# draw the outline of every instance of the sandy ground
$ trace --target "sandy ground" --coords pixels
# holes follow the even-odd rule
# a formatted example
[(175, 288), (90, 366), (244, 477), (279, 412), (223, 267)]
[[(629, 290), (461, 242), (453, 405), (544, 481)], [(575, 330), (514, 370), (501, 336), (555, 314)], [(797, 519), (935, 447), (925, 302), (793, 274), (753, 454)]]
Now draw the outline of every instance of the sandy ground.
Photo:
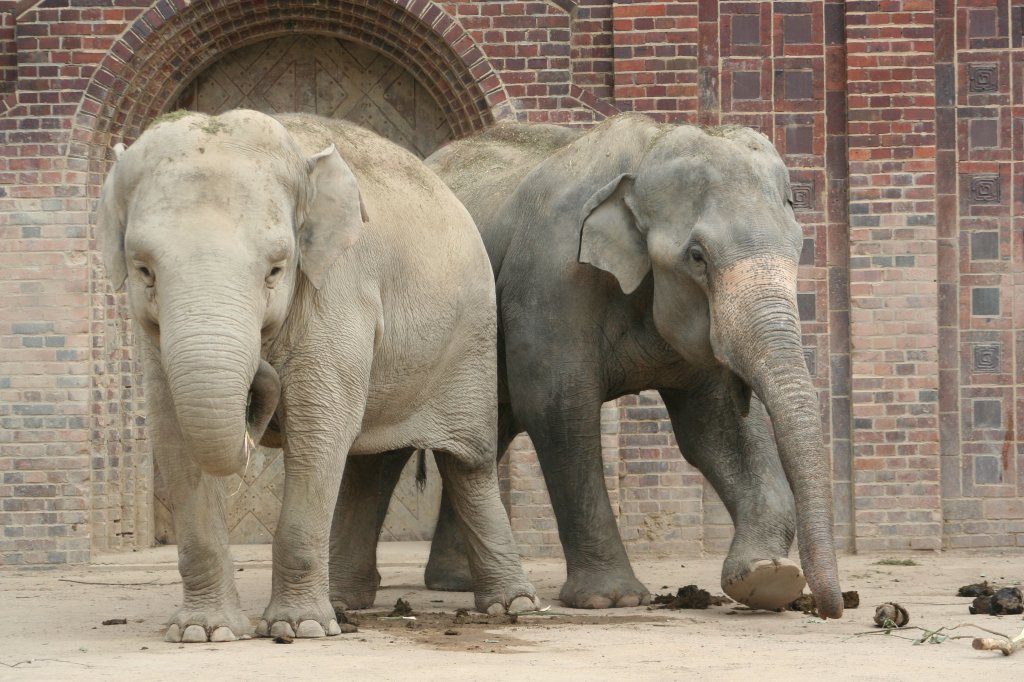
[[(421, 587), (426, 543), (384, 543), (379, 553), (383, 585), (375, 609), (359, 613), (359, 632), (318, 640), (299, 640), (283, 646), (265, 638), (221, 644), (174, 644), (162, 642), (163, 622), (181, 600), (173, 546), (101, 558), (93, 566), (52, 569), (0, 569), (0, 680), (149, 680), (286, 678), (290, 679), (417, 680), (480, 680), (489, 677), (513, 680), (787, 680), (823, 678), (849, 680), (1020, 680), (1024, 675), (1024, 651), (1010, 657), (971, 649), (971, 638), (919, 645), (895, 636), (920, 637), (920, 630), (870, 635), (875, 605), (895, 600), (909, 609), (912, 625), (931, 629), (967, 622), (1015, 636), (1024, 626), (1022, 616), (969, 616), (969, 599), (954, 596), (959, 586), (983, 580), (1016, 585), (1024, 584), (1024, 554), (913, 553), (914, 566), (881, 565), (879, 556), (847, 556), (840, 559), (843, 590), (858, 590), (862, 606), (828, 623), (798, 612), (762, 612), (727, 606), (677, 611), (643, 607), (595, 612), (567, 609), (555, 600), (565, 571), (562, 562), (527, 560), (527, 570), (551, 610), (542, 615), (520, 617), (516, 623), (454, 623), (455, 609), (473, 607), (470, 593), (432, 593)], [(633, 562), (637, 573), (655, 593), (666, 594), (692, 582), (718, 595), (721, 559), (638, 559)], [(233, 547), (243, 608), (256, 620), (270, 595), (269, 546)], [(384, 618), (400, 596), (419, 614), (416, 621)], [(103, 619), (126, 618), (126, 625), (101, 625)], [(952, 634), (981, 635), (976, 629), (964, 629)]]

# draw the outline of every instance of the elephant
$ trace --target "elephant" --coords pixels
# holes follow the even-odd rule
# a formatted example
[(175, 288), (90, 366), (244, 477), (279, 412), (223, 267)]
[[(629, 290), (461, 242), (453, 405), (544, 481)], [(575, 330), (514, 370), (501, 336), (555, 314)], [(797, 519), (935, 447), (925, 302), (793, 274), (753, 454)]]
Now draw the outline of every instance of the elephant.
[(243, 473), (254, 444), (282, 446), (285, 471), (282, 508), (274, 536), (271, 598), (256, 629), (257, 635), (312, 637), (340, 634), (335, 609), (372, 605), (377, 584), (365, 585), (345, 569), (348, 547), (330, 538), (338, 498), (345, 497), (350, 536), (359, 538), (361, 517), (374, 527), (378, 492), (375, 485), (340, 487), (347, 460), (353, 481), (374, 481), (385, 452), (433, 448), (466, 537), (477, 608), (492, 613), (537, 609), (536, 592), (524, 573), (498, 492), (496, 469), (496, 328), (493, 274), (473, 220), (444, 184), (412, 154), (355, 124), (298, 114), (274, 116), (238, 109), (218, 116), (179, 112), (158, 119), (129, 148), (117, 145), (117, 159), (104, 182), (97, 210), (97, 241), (115, 291), (125, 287), (143, 367), (148, 430), (156, 461), (169, 486), (184, 598), (165, 631), (168, 641), (229, 641), (250, 634), (250, 622), (241, 610), (228, 548), (224, 475)]
[[(496, 278), (499, 325), (499, 457), (516, 435), (526, 430), (534, 443), (557, 521), (568, 572), (559, 599), (573, 608), (602, 608), (646, 604), (651, 595), (631, 569), (603, 483), (599, 411), (604, 401), (650, 389), (660, 392), (682, 453), (713, 485), (732, 517), (736, 531), (720, 576), (726, 594), (756, 608), (777, 608), (795, 599), (809, 583), (822, 616), (839, 618), (843, 609), (835, 556), (830, 468), (823, 444), (819, 406), (804, 360), (796, 295), (797, 268), (803, 233), (796, 220), (787, 169), (771, 143), (758, 132), (737, 125), (708, 129), (687, 125), (659, 124), (641, 114), (622, 114), (585, 132), (544, 124), (504, 124), (436, 151), (427, 161), (471, 212), (483, 237)], [(450, 503), (444, 497), (425, 577), (433, 589), (465, 590), (467, 573)], [(796, 530), (803, 571), (787, 557)]]

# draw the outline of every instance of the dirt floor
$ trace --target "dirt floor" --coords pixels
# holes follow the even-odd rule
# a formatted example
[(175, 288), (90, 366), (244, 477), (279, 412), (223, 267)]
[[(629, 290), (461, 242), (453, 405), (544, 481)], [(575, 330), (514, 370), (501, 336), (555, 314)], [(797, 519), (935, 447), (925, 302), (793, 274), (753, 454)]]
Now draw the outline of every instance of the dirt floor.
[[(968, 622), (1015, 637), (1024, 627), (1022, 616), (969, 615), (970, 598), (955, 596), (959, 586), (984, 580), (1000, 584), (1024, 585), (1024, 554), (918, 553), (899, 556), (849, 556), (839, 559), (843, 589), (859, 591), (860, 608), (848, 610), (841, 620), (825, 622), (804, 613), (751, 611), (731, 604), (696, 611), (637, 608), (594, 611), (567, 609), (555, 600), (565, 571), (562, 562), (527, 560), (527, 570), (550, 609), (542, 614), (519, 617), (514, 623), (456, 610), (473, 608), (470, 593), (430, 593), (421, 586), (426, 543), (385, 543), (379, 552), (383, 585), (374, 609), (357, 613), (359, 631), (330, 638), (279, 644), (265, 638), (221, 644), (165, 644), (162, 623), (180, 601), (181, 590), (173, 546), (101, 558), (92, 566), (51, 569), (0, 569), (0, 680), (148, 680), (285, 678), (289, 679), (418, 680), (577, 680), (790, 680), (827, 678), (835, 680), (1019, 680), (1024, 674), (1024, 650), (1011, 656), (971, 649), (971, 638), (986, 634), (969, 627), (949, 633), (969, 637), (914, 645), (923, 632), (912, 628), (886, 635), (872, 625), (876, 605), (893, 600), (910, 613), (910, 626), (932, 629)], [(675, 593), (679, 587), (694, 583), (718, 596), (721, 559), (639, 559), (633, 561), (637, 574), (657, 594)], [(269, 547), (233, 547), (243, 607), (256, 622), (270, 594)], [(416, 620), (388, 616), (399, 597), (409, 602)], [(917, 565), (878, 563), (890, 559), (911, 559)], [(126, 624), (102, 625), (109, 619), (125, 619)]]

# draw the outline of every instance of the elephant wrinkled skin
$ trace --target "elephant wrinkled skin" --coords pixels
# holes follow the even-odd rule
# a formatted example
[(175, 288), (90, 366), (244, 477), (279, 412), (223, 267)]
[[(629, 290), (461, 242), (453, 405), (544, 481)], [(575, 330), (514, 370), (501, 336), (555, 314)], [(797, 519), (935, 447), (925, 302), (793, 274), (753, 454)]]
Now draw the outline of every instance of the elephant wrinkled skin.
[[(301, 115), (270, 116), (241, 109), (215, 117), (181, 113), (160, 119), (118, 158), (104, 185), (97, 214), (97, 235), (114, 288), (125, 285), (141, 350), (151, 443), (170, 490), (185, 601), (169, 623), (167, 639), (186, 642), (232, 640), (251, 631), (235, 590), (225, 517), (224, 475), (244, 472), (249, 448), (259, 441), (284, 443), (284, 501), (274, 539), (272, 594), (257, 633), (313, 637), (339, 633), (334, 609), (370, 606), (375, 593), (375, 533), (378, 502), (375, 472), (387, 451), (434, 448), (468, 542), (477, 607), (484, 611), (536, 609), (535, 591), (522, 571), (498, 492), (494, 455), (496, 433), (494, 285), (490, 266), (473, 220), (448, 189), (412, 155), (372, 133), (351, 124)], [(343, 491), (345, 531), (330, 532), (348, 454), (353, 473)]]
[[(555, 513), (567, 563), (567, 579), (559, 598), (570, 606), (598, 608), (646, 602), (650, 594), (633, 574), (603, 485), (599, 409), (604, 401), (652, 388), (661, 392), (683, 455), (706, 475), (731, 513), (736, 532), (722, 572), (722, 588), (735, 599), (755, 607), (775, 608), (798, 596), (806, 582), (798, 566), (786, 558), (797, 530), (801, 563), (823, 616), (837, 618), (843, 612), (834, 550), (830, 469), (823, 445), (818, 402), (804, 362), (796, 300), (796, 274), (803, 233), (795, 219), (787, 170), (770, 141), (748, 128), (730, 127), (708, 130), (682, 125), (660, 125), (643, 116), (627, 113), (584, 133), (546, 125), (503, 125), (441, 149), (427, 160), (470, 211), (482, 235), (496, 276), (499, 322), (499, 456), (514, 436), (525, 430), (535, 445)], [(449, 503), (445, 499), (426, 574), (428, 587), (465, 590), (465, 566)]]

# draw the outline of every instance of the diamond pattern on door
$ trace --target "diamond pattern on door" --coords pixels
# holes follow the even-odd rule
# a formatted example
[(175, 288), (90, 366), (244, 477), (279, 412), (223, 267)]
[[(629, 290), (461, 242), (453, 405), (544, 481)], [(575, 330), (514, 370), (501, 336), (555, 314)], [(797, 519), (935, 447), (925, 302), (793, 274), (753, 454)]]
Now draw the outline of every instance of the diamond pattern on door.
[(358, 44), (332, 38), (311, 36), (287, 36), (254, 44), (231, 53), (202, 73), (179, 96), (177, 107), (209, 113), (219, 113), (234, 108), (249, 108), (269, 113), (302, 112), (354, 121), (400, 144), (423, 158), (452, 138), (452, 131), (436, 101), (409, 72), (386, 56)]
[[(214, 114), (236, 108), (248, 108), (270, 113), (303, 112), (350, 120), (381, 134), (423, 158), (454, 137), (450, 127), (435, 100), (406, 70), (386, 56), (358, 44), (332, 38), (300, 35), (267, 40), (232, 52), (206, 70), (184, 89), (175, 107)], [(279, 449), (256, 448), (243, 477), (230, 476), (223, 483), (229, 497), (228, 528), (231, 543), (270, 543), (277, 522), (283, 491), (283, 457)], [(432, 458), (427, 456), (428, 474), (426, 488), (420, 491), (414, 482), (415, 458), (411, 459), (391, 500), (382, 540), (418, 540), (431, 538), (440, 498), (440, 477)], [(157, 469), (154, 478), (155, 538), (162, 543), (174, 543), (174, 533), (166, 485)]]

